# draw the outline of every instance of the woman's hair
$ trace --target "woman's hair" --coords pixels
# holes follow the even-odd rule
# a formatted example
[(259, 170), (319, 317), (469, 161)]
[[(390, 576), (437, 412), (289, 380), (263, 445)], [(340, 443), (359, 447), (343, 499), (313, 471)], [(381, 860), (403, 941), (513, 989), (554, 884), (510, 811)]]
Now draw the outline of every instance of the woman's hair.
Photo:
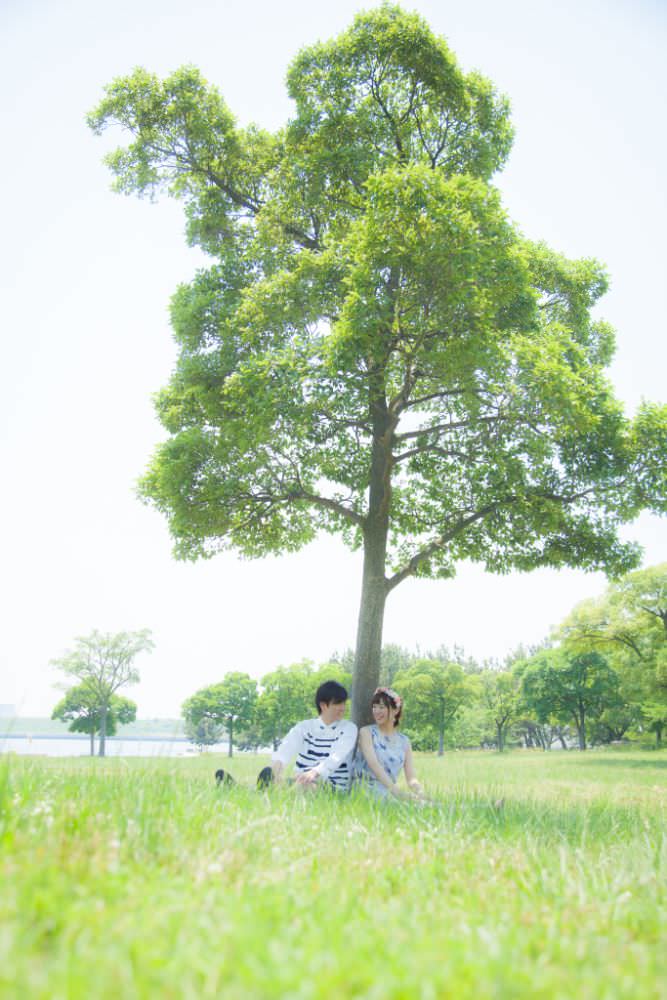
[(396, 710), (396, 715), (394, 719), (394, 726), (398, 728), (402, 711), (402, 701), (399, 696), (385, 688), (378, 688), (374, 693), (371, 704), (373, 705), (381, 703), (385, 705), (388, 709), (392, 709)]

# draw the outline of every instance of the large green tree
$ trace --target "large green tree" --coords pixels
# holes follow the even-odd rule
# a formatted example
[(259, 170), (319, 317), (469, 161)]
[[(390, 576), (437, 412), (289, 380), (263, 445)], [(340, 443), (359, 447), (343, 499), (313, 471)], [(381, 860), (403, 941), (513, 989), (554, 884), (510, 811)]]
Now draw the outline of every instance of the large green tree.
[(78, 678), (86, 686), (99, 714), (99, 756), (105, 756), (106, 737), (108, 729), (108, 718), (113, 696), (120, 687), (139, 682), (139, 673), (134, 661), (138, 655), (154, 648), (149, 629), (134, 632), (104, 633), (94, 630), (89, 636), (76, 638), (74, 648), (51, 662), (68, 675)]
[(547, 721), (553, 716), (573, 723), (578, 737), (579, 749), (583, 751), (587, 749), (587, 722), (600, 718), (606, 710), (623, 708), (619, 677), (600, 653), (594, 651), (574, 653), (565, 649), (549, 649), (536, 654), (520, 673), (522, 701), (534, 711), (539, 721)]
[(662, 731), (667, 725), (667, 562), (624, 575), (610, 585), (601, 597), (584, 601), (577, 605), (559, 628), (557, 634), (571, 650), (597, 649), (612, 659), (614, 668), (630, 693), (629, 702), (641, 704), (645, 722), (656, 735), (657, 742), (661, 743)]
[[(627, 574), (613, 582), (600, 598), (585, 600), (577, 605), (558, 629), (557, 635), (573, 648), (596, 647), (615, 650), (627, 654), (637, 665), (658, 669), (664, 660), (667, 667), (667, 562)], [(667, 676), (664, 685), (667, 691)]]
[(255, 722), (262, 743), (272, 745), (275, 749), (288, 730), (298, 721), (315, 715), (314, 698), (316, 686), (313, 680), (314, 674), (312, 665), (304, 662), (286, 667), (279, 667), (263, 676), (260, 681), (261, 691), (256, 705)]
[(228, 738), (228, 756), (233, 757), (233, 744), (234, 734), (253, 723), (257, 696), (257, 682), (244, 672), (228, 672), (222, 681), (199, 690), (182, 704), (182, 715), (189, 730), (196, 729), (204, 719), (225, 728)]
[(406, 722), (410, 727), (431, 728), (435, 734), (439, 756), (444, 755), (445, 731), (453, 722), (462, 706), (472, 700), (472, 690), (463, 669), (458, 663), (431, 659), (420, 659), (411, 667), (397, 675), (395, 684), (399, 692), (406, 700)]
[(519, 692), (519, 682), (517, 674), (513, 671), (496, 669), (485, 669), (482, 673), (472, 678), (478, 696), (486, 717), (487, 723), (494, 731), (496, 745), (499, 752), (504, 751), (511, 726), (518, 717), (520, 707)]
[(218, 722), (205, 716), (198, 718), (187, 716), (185, 720), (184, 730), (188, 740), (198, 748), (201, 752), (206, 747), (213, 746), (222, 742), (224, 731), (222, 725)]
[(238, 123), (220, 95), (191, 67), (161, 80), (142, 69), (112, 82), (88, 121), (97, 133), (111, 126), (123, 128), (130, 141), (107, 157), (118, 191), (153, 196), (162, 190), (184, 202), (189, 240), (213, 258), (172, 300), (172, 323), (180, 354), (173, 378), (157, 399), (158, 415), (171, 437), (159, 447), (142, 484), (143, 496), (167, 516), (178, 556), (197, 559), (229, 546), (249, 556), (297, 550), (321, 531), (337, 533), (364, 555), (353, 686), (353, 717), (365, 721), (378, 675), (387, 595), (410, 576), (449, 577), (462, 558), (480, 562), (493, 571), (567, 565), (624, 571), (636, 564), (636, 548), (619, 540), (615, 529), (647, 505), (664, 503), (665, 411), (647, 404), (632, 423), (625, 418), (604, 373), (613, 353), (613, 331), (590, 313), (607, 286), (603, 268), (593, 260), (571, 261), (523, 238), (508, 220), (490, 180), (509, 155), (512, 139), (508, 102), (478, 73), (463, 73), (447, 46), (420, 17), (389, 3), (359, 16), (339, 38), (303, 49), (290, 66), (286, 83), (295, 111), (285, 127), (273, 133)]
[[(96, 694), (85, 682), (69, 689), (53, 710), (51, 718), (69, 723), (69, 731), (90, 734), (90, 755), (95, 756), (95, 736), (101, 729), (101, 715), (100, 706)], [(133, 722), (136, 718), (137, 705), (130, 699), (113, 694), (108, 702), (106, 717), (106, 736), (114, 736), (118, 726)]]

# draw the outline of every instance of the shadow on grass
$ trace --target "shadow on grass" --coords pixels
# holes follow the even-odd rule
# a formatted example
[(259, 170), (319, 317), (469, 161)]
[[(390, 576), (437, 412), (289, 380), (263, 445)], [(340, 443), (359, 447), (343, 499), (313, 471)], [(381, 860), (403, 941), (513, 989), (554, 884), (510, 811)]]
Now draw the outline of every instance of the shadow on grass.
[(592, 757), (587, 759), (583, 762), (590, 762), (593, 767), (619, 767), (633, 769), (650, 769), (667, 770), (667, 760), (632, 760), (621, 757), (615, 759)]
[(664, 832), (665, 810), (661, 803), (620, 805), (605, 798), (597, 797), (587, 801), (567, 802), (551, 802), (540, 799), (515, 799), (499, 792), (461, 789), (433, 795), (431, 803), (422, 807), (406, 802), (370, 803), (364, 808), (362, 798), (352, 794), (344, 808), (355, 808), (358, 801), (361, 812), (367, 807), (378, 816), (383, 814), (394, 823), (399, 814), (402, 828), (439, 830), (472, 839), (487, 837), (500, 840), (519, 840), (544, 845), (568, 844), (578, 846), (593, 842), (600, 844), (616, 843), (639, 837), (660, 838)]

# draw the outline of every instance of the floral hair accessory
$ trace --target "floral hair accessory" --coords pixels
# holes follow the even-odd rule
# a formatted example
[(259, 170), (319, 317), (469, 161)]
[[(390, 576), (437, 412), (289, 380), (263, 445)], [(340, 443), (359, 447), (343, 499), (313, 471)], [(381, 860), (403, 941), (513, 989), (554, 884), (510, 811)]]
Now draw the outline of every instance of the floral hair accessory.
[(402, 704), (402, 698), (392, 688), (382, 687), (377, 687), (374, 693), (374, 697), (378, 694), (385, 694), (394, 702), (397, 710), (401, 708)]

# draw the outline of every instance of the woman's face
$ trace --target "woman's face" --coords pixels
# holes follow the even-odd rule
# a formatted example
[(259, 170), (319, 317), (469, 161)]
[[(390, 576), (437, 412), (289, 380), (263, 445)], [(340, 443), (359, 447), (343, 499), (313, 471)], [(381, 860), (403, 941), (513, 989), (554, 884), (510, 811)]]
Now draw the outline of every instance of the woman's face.
[(375, 722), (379, 727), (389, 723), (393, 726), (397, 711), (395, 708), (387, 707), (383, 700), (380, 700), (372, 705), (372, 711)]

